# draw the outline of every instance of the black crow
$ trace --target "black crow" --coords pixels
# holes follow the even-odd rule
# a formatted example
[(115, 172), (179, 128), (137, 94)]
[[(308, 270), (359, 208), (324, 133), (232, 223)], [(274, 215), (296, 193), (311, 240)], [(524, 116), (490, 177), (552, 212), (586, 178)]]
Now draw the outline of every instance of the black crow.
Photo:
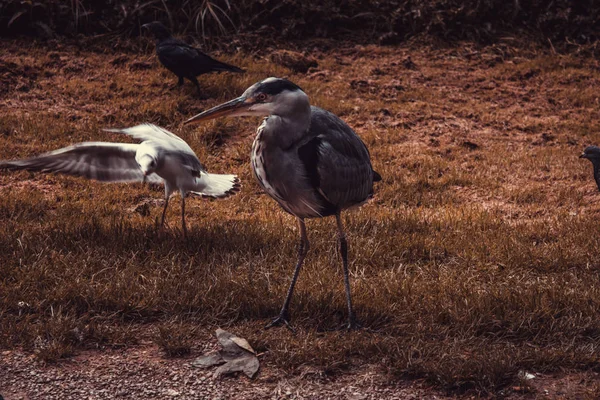
[(215, 60), (198, 49), (187, 44), (173, 37), (169, 31), (162, 23), (156, 21), (141, 26), (147, 28), (154, 36), (156, 40), (156, 49), (159, 60), (166, 68), (178, 76), (178, 86), (183, 85), (185, 77), (195, 84), (200, 95), (200, 86), (196, 78), (199, 75), (212, 72), (226, 71), (240, 73), (246, 72), (237, 67)]

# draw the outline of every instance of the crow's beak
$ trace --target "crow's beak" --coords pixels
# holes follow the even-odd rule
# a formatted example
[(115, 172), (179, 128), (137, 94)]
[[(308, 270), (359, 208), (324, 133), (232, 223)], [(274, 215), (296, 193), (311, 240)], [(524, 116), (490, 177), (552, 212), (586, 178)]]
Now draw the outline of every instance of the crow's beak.
[(578, 157), (581, 158), (588, 158), (586, 154), (584, 153), (583, 153)]
[(184, 124), (189, 124), (193, 122), (198, 122), (216, 118), (224, 116), (231, 116), (242, 115), (243, 112), (247, 110), (247, 107), (251, 105), (244, 96), (242, 96), (222, 104), (214, 107), (195, 116), (185, 121)]

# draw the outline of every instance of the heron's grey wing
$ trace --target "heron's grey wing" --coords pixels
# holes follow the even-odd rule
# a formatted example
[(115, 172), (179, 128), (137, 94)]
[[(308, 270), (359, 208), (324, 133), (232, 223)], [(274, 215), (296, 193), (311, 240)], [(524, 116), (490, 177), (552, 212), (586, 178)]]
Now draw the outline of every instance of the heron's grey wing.
[[(0, 169), (7, 169), (18, 170), (23, 169), (33, 171), (52, 172), (84, 177), (90, 179), (107, 182), (129, 182), (142, 181), (144, 176), (135, 159), (136, 152), (139, 145), (131, 144), (96, 142), (88, 142), (74, 145), (43, 154), (39, 156), (21, 160), (7, 161), (0, 161)], [(145, 180), (156, 183), (162, 183), (162, 179), (153, 173)]]
[(339, 209), (346, 208), (364, 202), (372, 193), (374, 173), (371, 165), (369, 153), (365, 145), (351, 128), (335, 115), (324, 110), (313, 107), (313, 115), (309, 132), (310, 139), (298, 148), (298, 154), (304, 165), (308, 178), (315, 189), (332, 205)]
[(158, 141), (163, 141), (175, 143), (181, 142), (185, 143), (185, 141), (176, 135), (158, 126), (148, 123), (128, 128), (118, 129), (103, 129), (106, 131), (126, 134), (140, 141), (149, 141), (153, 140)]

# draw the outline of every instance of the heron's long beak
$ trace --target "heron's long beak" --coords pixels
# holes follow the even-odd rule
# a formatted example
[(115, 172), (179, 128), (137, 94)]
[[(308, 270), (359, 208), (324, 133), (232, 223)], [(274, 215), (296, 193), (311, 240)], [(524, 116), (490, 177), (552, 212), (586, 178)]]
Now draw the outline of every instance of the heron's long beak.
[(224, 116), (229, 116), (242, 115), (237, 113), (242, 111), (246, 111), (248, 106), (252, 105), (246, 102), (247, 99), (243, 96), (237, 98), (222, 104), (214, 107), (195, 116), (185, 121), (184, 124), (188, 124), (194, 122), (198, 122), (216, 118)]

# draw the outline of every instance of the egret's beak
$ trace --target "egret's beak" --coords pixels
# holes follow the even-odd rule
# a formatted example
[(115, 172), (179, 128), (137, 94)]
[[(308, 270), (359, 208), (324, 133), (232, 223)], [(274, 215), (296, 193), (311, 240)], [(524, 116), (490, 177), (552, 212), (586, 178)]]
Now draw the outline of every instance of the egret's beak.
[(242, 96), (222, 104), (214, 107), (195, 116), (185, 121), (184, 124), (188, 124), (194, 122), (198, 122), (216, 118), (224, 116), (231, 116), (242, 115), (242, 111), (247, 111), (247, 107), (251, 105), (244, 96)]

